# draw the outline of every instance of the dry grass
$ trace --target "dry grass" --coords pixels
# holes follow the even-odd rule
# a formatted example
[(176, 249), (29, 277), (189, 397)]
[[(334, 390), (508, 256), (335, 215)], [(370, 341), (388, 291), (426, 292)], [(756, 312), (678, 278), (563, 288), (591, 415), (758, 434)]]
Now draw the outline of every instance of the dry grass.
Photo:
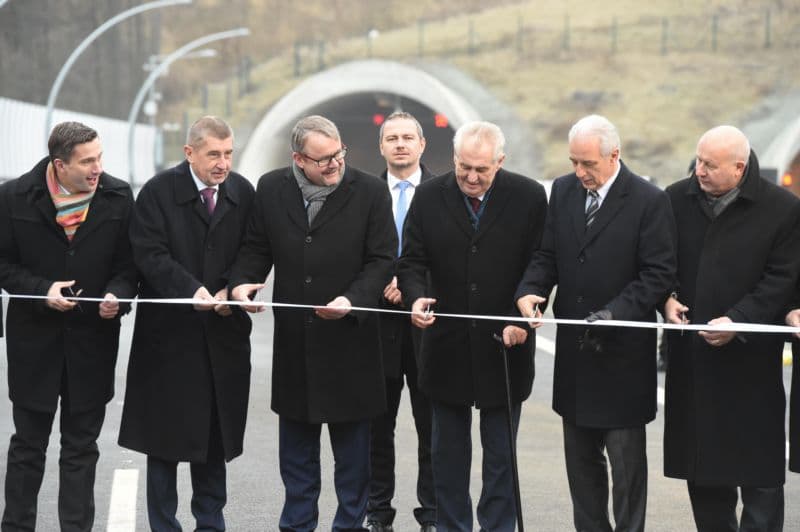
[[(682, 176), (693, 153), (696, 139), (708, 128), (721, 123), (740, 124), (764, 97), (799, 87), (800, 7), (796, 2), (768, 0), (649, 1), (615, 0), (599, 4), (588, 0), (571, 0), (562, 2), (530, 1), (424, 23), (424, 57), (448, 60), (480, 81), (502, 100), (512, 105), (530, 125), (543, 158), (540, 177), (553, 177), (570, 170), (566, 154), (566, 132), (578, 117), (593, 112), (604, 114), (618, 125), (623, 139), (623, 157), (634, 170), (668, 183)], [(257, 90), (236, 100), (230, 118), (234, 125), (247, 131), (277, 99), (315, 70), (320, 52), (315, 45), (300, 48), (304, 75), (295, 79), (293, 72), (294, 49), (285, 49), (253, 70), (252, 81)], [(372, 57), (411, 62), (419, 59), (420, 26), (415, 20), (405, 27), (383, 32), (371, 43)], [(325, 66), (368, 56), (367, 39), (362, 36), (325, 43), (324, 55)], [(220, 85), (210, 91), (210, 111), (222, 112), (226, 87)], [(765, 48), (767, 7), (770, 15), (770, 46)], [(712, 27), (716, 15), (717, 50), (712, 52)], [(667, 39), (663, 40), (665, 19)]]

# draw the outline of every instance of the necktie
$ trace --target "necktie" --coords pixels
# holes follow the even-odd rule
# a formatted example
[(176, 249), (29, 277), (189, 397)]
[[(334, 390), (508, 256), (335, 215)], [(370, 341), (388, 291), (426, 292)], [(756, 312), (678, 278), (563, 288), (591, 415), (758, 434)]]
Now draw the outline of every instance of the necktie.
[(599, 197), (597, 191), (592, 190), (588, 190), (587, 193), (589, 197), (589, 202), (585, 210), (585, 224), (587, 228), (591, 225), (599, 208)]
[(214, 199), (215, 189), (211, 187), (208, 187), (201, 190), (200, 189), (200, 193), (203, 198), (205, 205), (209, 215), (212, 215), (215, 209), (215, 201)]
[(479, 198), (473, 197), (468, 197), (473, 213), (477, 215), (480, 209), (481, 204), (482, 202)]
[(402, 233), (404, 221), (408, 210), (408, 203), (406, 195), (406, 191), (411, 185), (411, 183), (404, 181), (399, 181), (395, 186), (399, 189), (399, 193), (396, 205), (395, 214), (395, 223), (398, 236), (398, 257), (401, 253), (402, 249)]

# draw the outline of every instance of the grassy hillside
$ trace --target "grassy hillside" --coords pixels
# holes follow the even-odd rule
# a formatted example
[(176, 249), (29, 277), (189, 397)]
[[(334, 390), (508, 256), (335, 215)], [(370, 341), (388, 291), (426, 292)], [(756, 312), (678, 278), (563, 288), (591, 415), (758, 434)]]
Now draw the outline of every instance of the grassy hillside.
[[(252, 70), (250, 82), (255, 91), (234, 99), (229, 118), (238, 129), (247, 132), (275, 101), (316, 69), (320, 56), (325, 66), (370, 56), (412, 63), (426, 60), (449, 61), (474, 77), (518, 111), (530, 124), (543, 157), (541, 178), (553, 177), (570, 170), (566, 152), (566, 132), (578, 117), (594, 111), (606, 115), (619, 126), (623, 142), (623, 158), (636, 171), (654, 176), (663, 184), (682, 177), (693, 152), (696, 139), (708, 128), (721, 123), (742, 124), (763, 98), (799, 87), (800, 3), (770, 0), (689, 1), (655, 0), (646, 3), (630, 0), (614, 0), (600, 4), (586, 0), (560, 2), (531, 1), (420, 23), (412, 16), (409, 25), (393, 30), (383, 30), (372, 40), (362, 36), (326, 41), (321, 54), (318, 44), (285, 48)], [(225, 92), (238, 86), (231, 82), (210, 87), (208, 112), (225, 114)], [(202, 111), (198, 98), (171, 106), (172, 113), (188, 109), (192, 117)], [(296, 53), (300, 56), (301, 77), (294, 77)]]

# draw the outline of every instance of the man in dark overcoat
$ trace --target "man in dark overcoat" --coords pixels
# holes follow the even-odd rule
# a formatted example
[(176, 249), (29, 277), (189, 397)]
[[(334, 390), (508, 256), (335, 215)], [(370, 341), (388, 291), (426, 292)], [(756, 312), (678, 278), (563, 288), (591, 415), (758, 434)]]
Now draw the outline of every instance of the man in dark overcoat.
[[(784, 339), (781, 335), (714, 331), (669, 333), (670, 356), (665, 387), (664, 469), (667, 476), (686, 480), (698, 531), (783, 530), (783, 485), (785, 477), (785, 399), (782, 375), (782, 352)], [(720, 324), (736, 322), (780, 324), (794, 292), (800, 254), (800, 201), (784, 189), (760, 177), (758, 161), (743, 133), (732, 126), (720, 126), (705, 133), (697, 144), (695, 174), (668, 187), (677, 233), (678, 281), (675, 291), (665, 304), (665, 318), (673, 323)], [(736, 522), (737, 490), (741, 490), (743, 509), (740, 523)]]
[(198, 530), (223, 530), (226, 495), (226, 463), (242, 453), (250, 381), (250, 318), (242, 309), (214, 303), (227, 298), (228, 275), (242, 239), (254, 195), (253, 187), (244, 177), (232, 171), (233, 131), (223, 120), (210, 116), (201, 118), (190, 127), (184, 151), (187, 160), (150, 178), (138, 195), (130, 232), (135, 260), (141, 276), (139, 294), (141, 298), (192, 298), (209, 302), (192, 304), (138, 304), (127, 378), (127, 386), (119, 438), (120, 445), (147, 454), (147, 496), (149, 523), (153, 530), (181, 530), (175, 515), (177, 507), (176, 463), (189, 461), (193, 490), (191, 506)]
[(437, 510), (437, 529), (452, 531), (472, 531), (473, 511), (469, 490), (471, 459), (471, 419), (473, 406), (479, 410), (483, 466), (483, 483), (476, 517), (483, 530), (514, 531), (516, 518), (506, 406), (505, 375), (501, 347), (492, 336), (499, 335), (508, 348), (514, 439), (522, 401), (529, 396), (533, 383), (535, 338), (524, 327), (491, 320), (437, 318), (435, 313), (487, 314), (506, 316), (514, 313), (513, 296), (517, 283), (541, 238), (547, 209), (545, 189), (536, 181), (503, 169), (505, 137), (499, 127), (487, 122), (470, 122), (460, 127), (453, 138), (455, 169), (418, 187), (407, 217), (403, 237), (403, 252), (398, 267), (399, 288), (407, 305), (411, 305), (413, 325), (423, 329), (419, 359), (419, 387), (431, 398), (433, 414), (432, 457)]
[[(253, 213), (232, 276), (232, 299), (246, 301), (274, 267), (273, 302), (309, 305), (314, 308), (274, 308), (275, 326), (273, 347), (272, 408), (279, 416), (279, 456), (281, 475), (285, 489), (285, 500), (278, 527), (282, 530), (313, 530), (317, 525), (320, 472), (319, 466), (321, 425), (327, 424), (336, 465), (334, 480), (339, 505), (331, 527), (334, 531), (363, 530), (368, 500), (370, 420), (386, 410), (386, 402), (377, 317), (376, 313), (349, 310), (353, 307), (376, 307), (389, 280), (397, 246), (389, 191), (379, 179), (344, 165), (347, 150), (334, 123), (316, 114), (297, 121), (291, 134), (292, 166), (267, 173), (259, 179)], [(254, 304), (246, 308), (252, 312), (264, 307)]]
[[(0, 287), (15, 295), (47, 296), (47, 299), (13, 298), (8, 305), (7, 328), (8, 383), (15, 429), (9, 444), (5, 483), (5, 508), (2, 519), (2, 530), (35, 530), (37, 499), (44, 471), (46, 450), (59, 398), (61, 439), (58, 511), (60, 528), (64, 531), (91, 531), (94, 518), (94, 479), (99, 452), (96, 441), (104, 420), (106, 405), (113, 395), (121, 315), (130, 308), (114, 299), (134, 297), (137, 283), (127, 232), (134, 200), (129, 185), (103, 172), (101, 143), (96, 131), (78, 122), (66, 122), (55, 125), (48, 142), (49, 154), (28, 173), (0, 187)], [(102, 302), (76, 301), (63, 298), (66, 294), (106, 299)]]
[[(436, 515), (431, 460), (431, 407), (427, 396), (419, 389), (416, 356), (420, 330), (412, 326), (407, 315), (386, 313), (380, 315), (381, 342), (386, 380), (387, 412), (374, 420), (371, 429), (370, 464), (371, 468), (370, 491), (367, 519), (370, 532), (391, 532), (396, 510), (391, 505), (395, 489), (395, 450), (394, 439), (397, 415), (405, 379), (408, 389), (418, 442), (417, 452), (418, 462), (416, 493), (419, 504), (413, 513), (423, 532), (435, 531)], [(395, 225), (400, 239), (407, 212), (416, 188), (433, 177), (419, 161), (426, 145), (422, 127), (414, 116), (404, 111), (396, 111), (388, 116), (381, 125), (379, 133), (379, 149), (388, 167), (380, 176), (386, 183), (392, 196)], [(397, 286), (397, 277), (393, 276), (383, 291), (382, 307), (398, 310), (405, 309), (402, 294)]]
[[(629, 170), (620, 159), (620, 140), (616, 127), (603, 116), (590, 115), (579, 120), (569, 131), (569, 157), (576, 171), (553, 181), (547, 225), (542, 245), (529, 266), (515, 296), (521, 312), (527, 316), (541, 316), (535, 305), (542, 305), (555, 285), (559, 286), (553, 309), (555, 317), (564, 319), (656, 321), (656, 307), (664, 301), (674, 283), (675, 265), (672, 222), (666, 194)], [(646, 425), (656, 414), (656, 334), (654, 329), (629, 329), (589, 326), (559, 325), (557, 329), (552, 408), (562, 417), (565, 458), (576, 530), (644, 531), (647, 491)], [(615, 529), (609, 522), (606, 453), (611, 466)]]

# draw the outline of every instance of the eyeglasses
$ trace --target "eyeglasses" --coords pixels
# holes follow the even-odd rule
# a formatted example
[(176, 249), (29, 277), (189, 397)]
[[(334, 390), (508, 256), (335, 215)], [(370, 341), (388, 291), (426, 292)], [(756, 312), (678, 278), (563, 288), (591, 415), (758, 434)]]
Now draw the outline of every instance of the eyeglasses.
[(342, 147), (339, 151), (334, 154), (330, 156), (324, 157), (320, 159), (315, 159), (311, 157), (304, 153), (300, 152), (300, 154), (307, 159), (314, 162), (319, 167), (324, 168), (329, 166), (334, 159), (338, 162), (342, 162), (347, 154), (347, 149), (346, 145), (342, 145)]

